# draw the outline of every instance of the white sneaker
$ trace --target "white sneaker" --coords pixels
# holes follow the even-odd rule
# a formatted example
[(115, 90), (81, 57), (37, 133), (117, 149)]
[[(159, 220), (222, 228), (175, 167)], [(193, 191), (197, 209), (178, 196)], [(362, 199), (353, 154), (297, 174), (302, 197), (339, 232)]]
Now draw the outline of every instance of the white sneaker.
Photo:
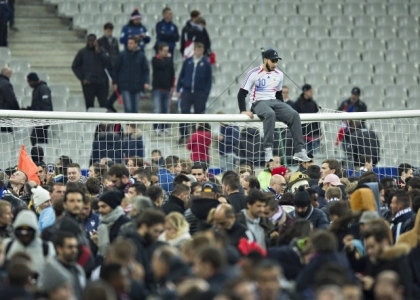
[(293, 159), (296, 160), (303, 162), (308, 162), (312, 160), (312, 159), (307, 156), (307, 153), (305, 149), (302, 149), (301, 151), (294, 154)]
[(265, 162), (268, 162), (273, 161), (273, 153), (272, 148), (265, 148)]

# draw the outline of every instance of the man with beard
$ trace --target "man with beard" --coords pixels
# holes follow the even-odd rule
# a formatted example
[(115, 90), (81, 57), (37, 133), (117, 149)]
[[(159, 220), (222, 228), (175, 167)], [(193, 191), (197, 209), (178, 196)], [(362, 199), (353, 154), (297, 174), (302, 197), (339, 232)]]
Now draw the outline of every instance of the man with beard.
[(58, 262), (70, 273), (73, 279), (73, 288), (76, 296), (79, 300), (81, 298), (83, 289), (86, 283), (86, 278), (84, 270), (77, 264), (78, 250), (79, 244), (76, 236), (70, 233), (66, 232), (60, 232), (55, 241), (54, 244), (56, 250)]
[(165, 214), (161, 211), (151, 208), (146, 208), (137, 219), (137, 231), (130, 231), (125, 234), (125, 237), (131, 239), (137, 248), (136, 259), (144, 268), (145, 274), (144, 283), (149, 290), (154, 290), (154, 278), (151, 267), (151, 262), (153, 253), (162, 243), (157, 241), (158, 238), (164, 230), (165, 218)]
[(99, 215), (93, 212), (92, 209), (92, 202), (94, 198), (92, 197), (86, 197), (86, 198), (83, 203), (83, 205), (82, 212), (80, 216), (84, 223), (84, 225), (86, 232), (90, 233), (96, 231), (99, 225)]
[(319, 228), (324, 229), (328, 228), (329, 224), (328, 218), (323, 211), (317, 208), (312, 207), (310, 198), (309, 194), (302, 185), (295, 194), (294, 201), (295, 211), (291, 213), (291, 217), (295, 219), (304, 219), (309, 221), (313, 224), (314, 228)]

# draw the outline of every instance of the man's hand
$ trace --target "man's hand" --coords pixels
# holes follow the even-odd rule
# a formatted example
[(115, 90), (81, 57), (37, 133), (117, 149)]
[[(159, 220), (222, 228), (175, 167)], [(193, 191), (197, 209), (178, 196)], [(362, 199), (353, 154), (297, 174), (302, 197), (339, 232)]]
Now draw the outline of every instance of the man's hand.
[(90, 81), (85, 79), (83, 81), (82, 79), (82, 84), (85, 85), (91, 84), (90, 83)]
[(375, 279), (373, 277), (369, 276), (365, 276), (361, 278), (361, 279), (363, 290), (367, 291), (371, 290), (375, 282)]
[(145, 85), (144, 83), (144, 88), (145, 90), (149, 90), (150, 86), (150, 85), (146, 83)]
[(113, 85), (113, 89), (116, 93), (118, 90), (118, 85), (116, 84)]
[(245, 114), (246, 115), (251, 119), (253, 119), (254, 116), (252, 112), (248, 111), (245, 111), (241, 112), (241, 114)]
[(354, 243), (353, 245), (354, 236), (352, 235), (346, 235), (343, 239), (343, 244), (347, 247), (350, 252), (352, 252), (354, 249)]

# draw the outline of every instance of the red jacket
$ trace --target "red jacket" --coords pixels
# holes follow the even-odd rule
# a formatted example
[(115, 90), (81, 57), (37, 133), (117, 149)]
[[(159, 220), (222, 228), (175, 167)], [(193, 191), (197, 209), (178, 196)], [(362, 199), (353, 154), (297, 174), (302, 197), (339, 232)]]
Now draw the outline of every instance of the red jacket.
[(191, 134), (186, 146), (188, 150), (191, 150), (191, 160), (194, 162), (202, 161), (204, 162), (208, 162), (210, 161), (209, 152), (209, 147), (211, 143), (211, 133), (212, 132), (199, 130)]

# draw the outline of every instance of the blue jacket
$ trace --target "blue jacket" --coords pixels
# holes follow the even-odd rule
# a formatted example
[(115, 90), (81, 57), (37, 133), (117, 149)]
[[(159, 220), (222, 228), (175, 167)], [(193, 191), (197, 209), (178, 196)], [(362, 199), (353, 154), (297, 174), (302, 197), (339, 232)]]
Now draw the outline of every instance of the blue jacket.
[(166, 43), (169, 47), (169, 51), (173, 54), (174, 49), (176, 44), (179, 40), (180, 37), (179, 34), (177, 26), (172, 22), (167, 22), (164, 20), (162, 20), (156, 24), (156, 32), (157, 38), (155, 48), (157, 52), (157, 45), (162, 42)]
[(179, 76), (177, 87), (177, 91), (181, 92), (185, 90), (192, 92), (204, 92), (208, 96), (210, 93), (212, 82), (212, 73), (211, 66), (206, 57), (202, 57), (200, 61), (195, 66), (194, 61), (194, 57), (190, 57), (184, 61), (181, 72)]
[(164, 190), (169, 193), (171, 193), (173, 189), (173, 181), (175, 176), (172, 174), (171, 174), (169, 170), (164, 168), (160, 168), (158, 173), (159, 183), (163, 190)]
[(403, 210), (398, 212), (392, 220), (391, 222), (391, 226), (394, 243), (396, 242), (401, 234), (404, 233), (403, 229), (405, 222), (411, 218), (414, 214), (411, 208), (407, 208)]
[(144, 84), (149, 83), (149, 66), (144, 53), (138, 50), (134, 51), (124, 50), (118, 57), (114, 67), (114, 75), (113, 80), (118, 86), (120, 92), (124, 91), (128, 91), (132, 93), (136, 93), (140, 92), (144, 90)]
[(90, 217), (85, 221), (85, 228), (86, 232), (90, 233), (92, 230), (97, 231), (97, 230), (99, 223), (99, 215), (95, 213), (91, 213)]
[(124, 135), (122, 145), (122, 149), (123, 157), (126, 158), (135, 156), (144, 157), (144, 148), (142, 136), (136, 133), (130, 133), (132, 134), (128, 134)]
[(2, 25), (6, 24), (11, 20), (12, 16), (13, 13), (8, 4), (6, 1), (0, 1), (0, 24), (2, 24)]
[(39, 217), (38, 223), (40, 230), (41, 231), (47, 227), (48, 227), (54, 224), (56, 218), (54, 210), (52, 206), (51, 206), (49, 207), (48, 207), (42, 211)]
[(122, 158), (122, 150), (121, 152), (122, 143), (120, 137), (120, 135), (112, 132), (102, 132), (97, 135), (92, 144), (92, 153), (91, 158), (90, 165), (96, 162), (98, 162), (103, 158), (108, 157), (117, 162), (121, 162)]
[(151, 39), (146, 27), (142, 24), (138, 25), (130, 24), (126, 24), (122, 29), (120, 37), (120, 43), (124, 45), (126, 50), (127, 48), (128, 39), (133, 36), (144, 34), (147, 35), (142, 39), (140, 40), (139, 47), (142, 52), (144, 52), (144, 47), (149, 43)]
[(219, 153), (220, 155), (224, 155), (228, 153), (234, 153), (234, 146), (238, 145), (239, 141), (239, 134), (240, 134), (238, 126), (229, 125), (225, 124), (221, 124), (220, 127), (220, 133), (224, 138), (223, 140), (219, 142)]

